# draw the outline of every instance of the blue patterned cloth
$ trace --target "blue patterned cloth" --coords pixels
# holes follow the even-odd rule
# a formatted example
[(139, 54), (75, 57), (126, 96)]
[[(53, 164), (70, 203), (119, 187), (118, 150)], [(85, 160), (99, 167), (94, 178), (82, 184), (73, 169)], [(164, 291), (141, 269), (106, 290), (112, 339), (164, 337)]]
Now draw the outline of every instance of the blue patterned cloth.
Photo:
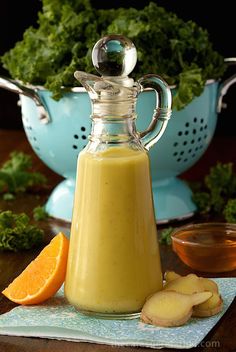
[(75, 341), (76, 342), (82, 341), (120, 346), (138, 346), (154, 348), (164, 348), (164, 347), (184, 349), (195, 347), (199, 344), (218, 321), (229, 307), (233, 300), (236, 294), (236, 278), (219, 278), (215, 280), (219, 287), (220, 292), (224, 301), (224, 307), (222, 312), (215, 316), (208, 318), (191, 318), (184, 326), (169, 328), (162, 328), (142, 323), (139, 319), (127, 320), (113, 320), (99, 319), (83, 315), (79, 313), (65, 301), (62, 289), (52, 298), (42, 305), (28, 306), (30, 307), (19, 306), (0, 316), (0, 335), (25, 336)]

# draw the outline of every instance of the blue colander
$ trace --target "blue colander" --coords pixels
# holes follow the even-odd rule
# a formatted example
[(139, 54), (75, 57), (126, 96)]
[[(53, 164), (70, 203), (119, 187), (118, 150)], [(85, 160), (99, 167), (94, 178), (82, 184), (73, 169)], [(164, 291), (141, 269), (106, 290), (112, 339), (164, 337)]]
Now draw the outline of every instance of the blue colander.
[[(54, 188), (46, 204), (46, 210), (51, 216), (69, 221), (71, 220), (74, 194), (77, 157), (79, 152), (86, 146), (91, 124), (90, 118), (91, 108), (89, 96), (83, 88), (76, 88), (64, 93), (63, 98), (57, 102), (51, 98), (51, 93), (43, 88), (24, 86), (17, 82), (0, 78), (0, 86), (11, 90), (20, 94), (24, 130), (33, 149), (40, 159), (51, 169), (66, 179)], [(191, 192), (187, 184), (177, 177), (196, 163), (208, 148), (214, 133), (217, 121), (217, 112), (221, 107), (222, 97), (227, 91), (230, 85), (236, 82), (236, 74), (223, 83), (212, 81), (208, 81), (202, 94), (181, 111), (174, 111), (163, 136), (150, 151), (152, 183), (156, 218), (158, 222), (163, 222), (190, 217), (195, 212), (196, 207), (191, 198)], [(155, 92), (149, 91), (140, 93), (137, 104), (137, 129), (141, 131), (145, 130), (153, 113), (153, 109), (155, 105)], [(230, 59), (229, 62), (236, 62), (236, 59)]]

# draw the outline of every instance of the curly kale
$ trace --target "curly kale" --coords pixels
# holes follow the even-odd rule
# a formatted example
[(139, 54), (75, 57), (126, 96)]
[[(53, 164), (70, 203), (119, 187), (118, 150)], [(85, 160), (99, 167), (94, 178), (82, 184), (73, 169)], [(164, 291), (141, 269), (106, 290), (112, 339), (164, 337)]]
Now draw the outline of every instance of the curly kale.
[(47, 180), (45, 176), (40, 173), (36, 172), (32, 172), (32, 161), (31, 156), (27, 155), (22, 152), (15, 151), (10, 154), (10, 159), (3, 164), (0, 169), (0, 195), (2, 192), (4, 200), (9, 200), (14, 199), (15, 195), (21, 192), (25, 192), (26, 191), (34, 186), (40, 186), (45, 184)]
[(44, 206), (38, 206), (33, 209), (33, 217), (35, 221), (39, 221), (46, 220), (49, 216), (49, 215), (46, 211)]
[(172, 241), (171, 237), (171, 233), (172, 233), (174, 229), (173, 227), (169, 227), (164, 229), (160, 232), (159, 237), (159, 242), (162, 244), (171, 245)]
[(204, 180), (202, 184), (198, 190), (193, 189), (193, 200), (197, 206), (199, 211), (203, 213), (207, 213), (220, 216), (223, 215), (228, 222), (236, 222), (236, 175), (234, 172), (232, 163), (228, 163), (224, 164), (218, 162), (215, 166), (211, 168), (209, 174), (205, 176)]
[(29, 249), (38, 245), (42, 244), (44, 231), (35, 226), (30, 224), (30, 220), (28, 216), (24, 213), (20, 214), (15, 214), (10, 211), (0, 212), (0, 250), (5, 250), (16, 251), (25, 249)]
[(79, 85), (73, 76), (74, 70), (82, 70), (87, 72), (94, 73), (94, 68), (91, 61), (91, 50), (96, 41), (105, 34), (117, 33), (126, 35), (134, 42), (138, 51), (138, 61), (132, 77), (137, 78), (148, 73), (157, 73), (164, 77), (170, 85), (176, 85), (173, 102), (176, 109), (181, 109), (190, 102), (195, 96), (199, 96), (202, 92), (207, 79), (219, 79), (224, 74), (225, 66), (222, 55), (214, 51), (207, 32), (192, 21), (186, 22), (152, 2), (147, 6), (140, 10), (133, 8), (126, 9), (122, 8), (114, 9), (94, 9), (88, 0), (42, 0), (43, 7), (39, 15), (37, 28), (30, 27), (25, 32), (22, 41), (16, 43), (15, 47), (5, 54), (2, 58), (3, 65), (9, 72), (12, 77), (27, 83), (43, 85), (52, 92), (55, 99), (59, 99), (62, 95), (62, 86), (69, 87)]
[(230, 223), (236, 223), (236, 199), (229, 199), (227, 203), (224, 210), (224, 216), (226, 221)]

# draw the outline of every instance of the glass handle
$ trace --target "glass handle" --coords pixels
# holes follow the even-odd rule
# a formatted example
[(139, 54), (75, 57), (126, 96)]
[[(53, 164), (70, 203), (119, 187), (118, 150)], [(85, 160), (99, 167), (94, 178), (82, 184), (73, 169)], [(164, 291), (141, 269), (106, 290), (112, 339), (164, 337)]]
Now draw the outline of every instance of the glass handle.
[(160, 139), (164, 132), (167, 126), (168, 121), (171, 115), (171, 105), (172, 101), (171, 90), (167, 84), (162, 78), (157, 75), (153, 74), (148, 74), (139, 79), (138, 82), (140, 88), (140, 92), (147, 90), (154, 89), (156, 93), (156, 107), (153, 114), (151, 122), (147, 128), (147, 129), (139, 133), (140, 138), (144, 146), (148, 150)]

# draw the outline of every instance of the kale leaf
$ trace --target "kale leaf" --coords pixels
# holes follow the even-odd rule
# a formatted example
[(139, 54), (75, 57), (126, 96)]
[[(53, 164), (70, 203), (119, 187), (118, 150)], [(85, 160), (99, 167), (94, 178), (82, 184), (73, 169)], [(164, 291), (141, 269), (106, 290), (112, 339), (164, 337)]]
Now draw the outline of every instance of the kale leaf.
[(79, 84), (73, 77), (74, 70), (82, 70), (91, 73), (95, 73), (91, 60), (91, 50), (96, 41), (105, 34), (117, 33), (127, 35), (134, 43), (138, 51), (138, 61), (132, 77), (137, 78), (148, 73), (155, 73), (160, 75), (171, 85), (176, 85), (173, 104), (176, 109), (181, 109), (190, 102), (195, 96), (199, 96), (202, 92), (207, 79), (218, 79), (222, 77), (225, 67), (223, 56), (214, 51), (207, 32), (192, 21), (186, 22), (152, 2), (147, 6), (140, 10), (133, 8), (126, 9), (122, 8), (114, 9), (94, 9), (88, 0), (42, 0), (43, 6), (39, 15), (37, 28), (30, 27), (25, 32), (22, 41), (16, 43), (15, 47), (8, 52), (1, 58), (3, 65), (9, 72), (12, 77), (27, 83), (44, 85), (48, 89), (53, 92), (54, 99), (60, 99), (63, 91), (60, 87), (71, 87)]
[(192, 189), (193, 193), (193, 200), (201, 213), (210, 214), (219, 216), (223, 215), (228, 222), (236, 222), (236, 175), (233, 169), (233, 163), (226, 163), (224, 164), (219, 162), (211, 168), (209, 172), (205, 177), (203, 182), (197, 189), (195, 184)]
[(0, 212), (0, 250), (5, 250), (16, 251), (25, 249), (29, 249), (38, 245), (42, 244), (44, 231), (35, 226), (30, 224), (30, 220), (28, 216), (23, 213), (19, 214), (15, 214), (11, 211)]
[(10, 154), (10, 159), (3, 164), (0, 169), (0, 195), (2, 192), (4, 200), (9, 200), (13, 199), (17, 193), (24, 192), (33, 187), (34, 186), (40, 186), (45, 184), (47, 180), (45, 176), (40, 173), (36, 172), (32, 172), (32, 160), (30, 156), (22, 152), (15, 151)]
[(161, 231), (160, 230), (159, 238), (159, 242), (162, 244), (171, 245), (172, 242), (171, 235), (174, 229), (173, 227), (170, 227), (166, 228)]
[(38, 206), (33, 209), (33, 217), (35, 221), (37, 221), (46, 220), (49, 216), (47, 212), (46, 211), (44, 206)]
[(236, 223), (236, 198), (234, 199), (229, 199), (227, 203), (226, 204), (224, 211), (225, 220), (230, 223)]

